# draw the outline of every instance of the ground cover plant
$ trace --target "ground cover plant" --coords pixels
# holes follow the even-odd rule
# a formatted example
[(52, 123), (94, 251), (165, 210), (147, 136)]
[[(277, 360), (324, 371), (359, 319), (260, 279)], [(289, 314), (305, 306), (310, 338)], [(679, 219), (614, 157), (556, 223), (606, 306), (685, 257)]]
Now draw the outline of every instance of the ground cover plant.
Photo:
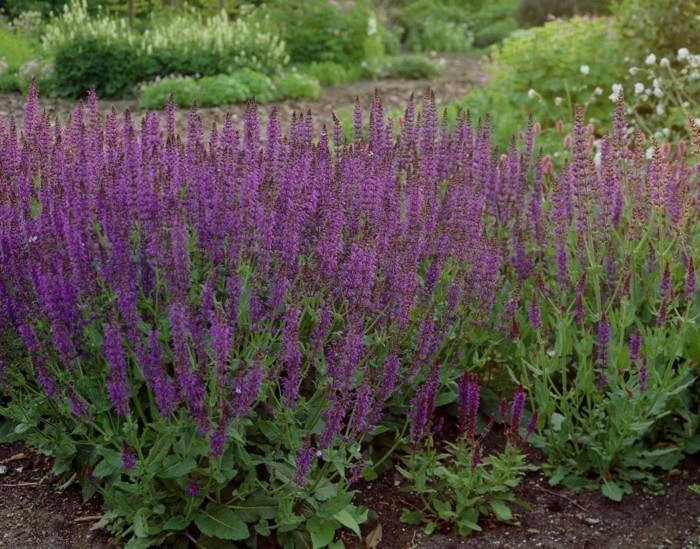
[[(618, 500), (640, 479), (655, 491), (654, 468), (672, 468), (685, 452), (698, 451), (698, 402), (694, 392), (700, 349), (696, 266), (700, 260), (698, 157), (700, 130), (691, 122), (695, 147), (652, 147), (626, 122), (620, 94), (613, 129), (603, 140), (599, 159), (581, 111), (577, 111), (571, 147), (557, 146), (570, 160), (560, 171), (537, 146), (538, 130), (533, 123), (502, 153), (493, 147), (491, 122), (476, 123), (463, 113), (452, 128), (440, 117), (429, 93), (418, 106), (412, 100), (397, 122), (387, 119), (376, 96), (367, 117), (357, 103), (349, 140), (337, 119), (317, 135), (310, 114), (294, 116), (285, 134), (275, 113), (263, 126), (252, 102), (239, 129), (229, 117), (223, 127), (206, 129), (192, 111), (185, 134), (176, 134), (173, 104), (163, 118), (153, 112), (138, 122), (128, 114), (100, 116), (95, 95), (76, 107), (69, 125), (61, 128), (40, 111), (35, 91), (31, 92), (20, 129), (9, 119), (0, 124), (0, 380), (3, 440), (23, 439), (55, 459), (54, 473), (78, 475), (86, 498), (99, 491), (106, 505), (102, 526), (129, 539), (132, 547), (188, 542), (215, 548), (218, 539), (255, 546), (270, 538), (285, 547), (342, 547), (337, 531), (344, 527), (357, 533), (371, 510), (353, 504), (354, 482), (372, 479), (396, 462), (425, 505), (405, 511), (404, 519), (432, 530), (443, 524), (465, 535), (478, 529), (481, 515), (510, 521), (514, 487), (526, 469), (521, 447), (527, 440), (543, 450), (550, 483), (597, 489)], [(506, 438), (505, 448), (488, 446), (485, 436), (494, 428)]]

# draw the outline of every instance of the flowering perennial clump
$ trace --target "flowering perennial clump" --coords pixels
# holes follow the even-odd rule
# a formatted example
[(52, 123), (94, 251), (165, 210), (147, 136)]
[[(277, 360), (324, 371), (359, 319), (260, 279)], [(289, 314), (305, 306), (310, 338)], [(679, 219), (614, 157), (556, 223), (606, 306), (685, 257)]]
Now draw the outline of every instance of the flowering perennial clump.
[[(418, 106), (411, 100), (397, 124), (387, 119), (376, 95), (367, 116), (357, 102), (349, 141), (338, 121), (315, 135), (311, 113), (295, 115), (285, 132), (274, 111), (263, 129), (254, 103), (249, 106), (240, 129), (231, 120), (206, 132), (195, 112), (189, 114), (186, 135), (176, 134), (174, 107), (136, 122), (129, 113), (101, 115), (94, 94), (76, 107), (67, 126), (51, 123), (32, 91), (19, 129), (13, 120), (0, 121), (0, 327), (4, 385), (13, 403), (2, 413), (23, 424), (23, 433), (56, 457), (59, 472), (77, 461), (91, 490), (100, 489), (113, 513), (105, 519), (140, 524), (137, 536), (160, 542), (184, 528), (231, 541), (273, 535), (292, 548), (296, 529), (313, 536), (320, 515), (334, 528), (367, 518), (346, 491), (353, 481), (386, 461), (371, 449), (406, 446), (417, 452), (443, 426), (435, 408), (459, 402), (458, 425), (474, 457), (481, 390), (496, 366), (509, 371), (518, 384), (511, 405), (498, 411), (511, 440), (529, 439), (546, 450), (552, 467), (588, 451), (584, 467), (607, 480), (637, 466), (626, 452), (643, 452), (643, 442), (682, 401), (670, 397), (688, 390), (698, 355), (696, 326), (688, 320), (697, 306), (698, 171), (685, 156), (659, 149), (647, 160), (642, 136), (629, 143), (620, 95), (614, 131), (604, 139), (598, 163), (581, 114), (577, 117), (570, 161), (558, 175), (537, 148), (534, 124), (501, 156), (492, 149), (490, 124), (461, 116), (453, 128), (440, 120), (431, 94)], [(571, 445), (584, 434), (597, 444)], [(606, 438), (620, 435), (625, 443), (609, 444)]]

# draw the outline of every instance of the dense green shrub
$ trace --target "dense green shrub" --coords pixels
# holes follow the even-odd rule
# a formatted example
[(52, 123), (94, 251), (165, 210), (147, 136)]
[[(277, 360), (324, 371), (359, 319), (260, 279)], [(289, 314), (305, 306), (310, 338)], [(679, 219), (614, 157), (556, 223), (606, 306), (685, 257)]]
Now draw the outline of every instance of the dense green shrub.
[(409, 48), (418, 52), (430, 51), (453, 52), (460, 52), (469, 51), (473, 44), (473, 29), (470, 23), (470, 10), (461, 2), (454, 0), (415, 0), (402, 8), (399, 12), (399, 22), (405, 29), (405, 41)]
[(441, 71), (441, 66), (436, 62), (425, 56), (418, 54), (412, 54), (394, 57), (389, 60), (389, 75), (393, 77), (407, 79), (429, 79), (438, 75)]
[(103, 41), (97, 38), (81, 38), (67, 43), (58, 50), (55, 59), (55, 93), (62, 97), (81, 97), (93, 89), (105, 97), (127, 97), (133, 95), (135, 87), (139, 82), (152, 78), (158, 74), (158, 68), (153, 59), (143, 55), (128, 41)]
[(0, 93), (7, 93), (16, 92), (20, 91), (19, 83), (17, 79), (16, 71), (6, 70), (0, 73)]
[(286, 100), (301, 99), (315, 99), (319, 97), (321, 92), (321, 87), (318, 81), (311, 77), (298, 72), (290, 71), (275, 79), (275, 83), (277, 98)]
[(162, 77), (177, 74), (188, 76), (211, 76), (246, 67), (272, 74), (276, 73), (288, 62), (284, 43), (263, 19), (246, 14), (232, 22), (225, 13), (206, 18), (187, 12), (162, 20), (141, 34), (129, 32), (123, 19), (116, 19), (104, 14), (90, 16), (85, 3), (76, 0), (48, 25), (42, 41), (45, 54), (55, 60), (56, 91), (60, 96), (79, 97), (86, 91), (94, 87), (105, 97), (125, 97), (131, 95), (136, 85), (157, 76)]
[(700, 1), (696, 0), (619, 0), (614, 6), (614, 12), (618, 27), (627, 44), (627, 49), (640, 55), (654, 53), (660, 56), (675, 54), (679, 48), (689, 47), (692, 49), (695, 44), (700, 22)]
[(273, 23), (280, 28), (292, 61), (297, 62), (330, 61), (346, 64), (361, 62), (363, 56), (363, 41), (367, 32), (367, 24), (370, 12), (362, 3), (344, 11), (328, 0), (271, 0), (265, 7)]
[(157, 81), (143, 86), (139, 98), (139, 105), (144, 108), (156, 110), (165, 108), (172, 97), (174, 104), (181, 108), (186, 108), (190, 107), (196, 103), (199, 90), (198, 82), (192, 78), (164, 78)]
[(615, 30), (611, 22), (602, 18), (575, 18), (567, 21), (553, 21), (542, 26), (519, 32), (507, 38), (494, 54), (490, 80), (484, 87), (473, 88), (463, 105), (478, 114), (489, 112), (494, 115), (498, 141), (504, 145), (527, 120), (529, 113), (545, 128), (552, 128), (558, 120), (572, 121), (574, 104), (586, 106), (586, 117), (608, 121), (611, 102), (609, 98), (613, 84), (621, 81), (627, 69), (620, 58)]
[(359, 79), (363, 76), (361, 70), (357, 65), (345, 66), (332, 61), (322, 61), (320, 62), (313, 62), (307, 65), (300, 66), (300, 70), (318, 80), (322, 86), (339, 86)]
[(601, 14), (608, 13), (610, 8), (611, 0), (520, 0), (517, 11), (519, 19), (525, 23), (531, 25), (542, 25), (550, 16), (559, 17), (567, 17), (575, 15), (582, 15)]
[(263, 103), (278, 99), (316, 99), (320, 94), (320, 85), (314, 78), (295, 72), (289, 72), (273, 79), (250, 69), (241, 69), (231, 73), (199, 78), (178, 77), (164, 78), (145, 84), (140, 93), (139, 102), (142, 107), (149, 109), (161, 109), (166, 107), (171, 96), (178, 107), (187, 108), (195, 105), (205, 107), (219, 106), (239, 103), (254, 99), (258, 102)]
[(36, 55), (36, 50), (35, 45), (20, 32), (14, 32), (6, 28), (0, 27), (0, 61), (4, 61), (10, 67), (18, 67)]

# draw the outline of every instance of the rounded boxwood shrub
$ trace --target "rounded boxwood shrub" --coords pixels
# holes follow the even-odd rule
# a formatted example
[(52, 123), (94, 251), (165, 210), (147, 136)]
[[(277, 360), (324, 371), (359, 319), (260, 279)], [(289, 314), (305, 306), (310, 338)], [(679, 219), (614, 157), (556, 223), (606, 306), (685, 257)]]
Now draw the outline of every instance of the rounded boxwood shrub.
[(140, 82), (151, 79), (158, 74), (158, 67), (154, 60), (139, 53), (137, 48), (126, 40), (108, 43), (95, 38), (83, 38), (67, 43), (57, 51), (55, 58), (55, 94), (62, 97), (81, 97), (92, 89), (103, 97), (127, 97), (133, 95), (136, 85)]

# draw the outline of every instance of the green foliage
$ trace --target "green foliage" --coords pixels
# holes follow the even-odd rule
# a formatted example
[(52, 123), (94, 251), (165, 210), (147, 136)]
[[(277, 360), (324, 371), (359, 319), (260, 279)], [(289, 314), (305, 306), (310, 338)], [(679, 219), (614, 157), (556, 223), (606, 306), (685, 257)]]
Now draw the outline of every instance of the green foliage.
[(490, 1), (476, 0), (470, 0), (469, 5), (471, 27), (474, 33), (474, 46), (480, 48), (487, 47), (504, 39), (519, 27), (516, 17), (517, 0), (494, 0)]
[(494, 53), (490, 79), (484, 87), (474, 88), (461, 105), (480, 115), (492, 112), (497, 141), (505, 146), (512, 136), (525, 125), (530, 114), (544, 129), (553, 128), (558, 120), (569, 121), (573, 119), (573, 110), (575, 103), (586, 106), (586, 117), (601, 121), (609, 121), (612, 104), (608, 97), (613, 84), (620, 81), (626, 70), (620, 57), (617, 36), (611, 23), (605, 19), (575, 18), (568, 21), (552, 21), (543, 26), (517, 32), (506, 39)]
[(407, 79), (429, 79), (438, 75), (441, 71), (441, 67), (439, 64), (427, 57), (419, 54), (412, 54), (394, 57), (389, 61), (389, 74), (393, 77)]
[(541, 25), (546, 22), (550, 16), (559, 17), (569, 17), (575, 15), (587, 15), (608, 13), (610, 8), (611, 0), (520, 0), (517, 11), (518, 18), (523, 22), (530, 25)]
[[(102, 97), (129, 97), (138, 84), (158, 76), (182, 75), (187, 76), (211, 76), (234, 71), (240, 68), (250, 68), (270, 74), (276, 74), (288, 61), (284, 44), (265, 20), (246, 14), (232, 22), (225, 13), (205, 18), (193, 13), (185, 12), (169, 18), (157, 19), (143, 34), (133, 33), (126, 28), (124, 19), (117, 19), (104, 14), (90, 15), (84, 2), (74, 1), (61, 15), (53, 19), (47, 27), (42, 40), (45, 54), (54, 60), (58, 95), (79, 98), (87, 88), (96, 87)], [(87, 55), (94, 46), (94, 55)]]
[(627, 42), (629, 50), (635, 52), (639, 55), (645, 55), (650, 52), (659, 55), (675, 55), (678, 49), (685, 47), (693, 48), (698, 30), (698, 22), (700, 18), (700, 2), (696, 0), (619, 0), (614, 6), (614, 12), (618, 28)]
[(474, 38), (469, 16), (470, 10), (464, 6), (462, 2), (452, 0), (415, 0), (399, 11), (400, 22), (406, 30), (405, 42), (413, 51), (420, 52), (432, 51), (451, 52), (466, 52), (472, 48)]
[(346, 66), (330, 61), (324, 61), (322, 62), (313, 62), (307, 65), (300, 66), (300, 71), (307, 74), (319, 81), (322, 86), (340, 86), (358, 80), (362, 77), (362, 72), (360, 68), (354, 65), (350, 66)]
[(15, 71), (6, 70), (0, 74), (0, 93), (6, 93), (19, 92), (20, 88), (16, 73)]
[(231, 73), (204, 77), (199, 79), (182, 77), (176, 78), (165, 78), (147, 84), (142, 88), (139, 100), (141, 106), (148, 109), (161, 109), (167, 106), (171, 95), (177, 107), (186, 108), (194, 106), (211, 107), (239, 103), (254, 99), (259, 103), (263, 103), (278, 99), (314, 99), (320, 95), (320, 86), (315, 79), (296, 72), (291, 72), (274, 79), (250, 69), (241, 69)]
[(34, 45), (27, 37), (20, 33), (15, 31), (11, 31), (4, 27), (0, 27), (0, 61), (4, 60), (11, 68), (16, 68), (36, 56), (36, 49)]
[(94, 88), (101, 97), (128, 97), (133, 95), (137, 83), (152, 78), (158, 74), (157, 66), (151, 58), (139, 54), (132, 43), (125, 40), (105, 42), (96, 38), (81, 38), (65, 44), (57, 53), (55, 59), (55, 94), (62, 97), (81, 97)]
[(490, 455), (481, 461), (473, 459), (473, 453), (480, 450), (460, 439), (456, 444), (446, 443), (444, 450), (440, 451), (429, 441), (425, 448), (411, 454), (404, 459), (408, 467), (396, 467), (411, 484), (411, 488), (421, 497), (421, 505), (415, 509), (404, 508), (401, 518), (403, 522), (416, 525), (423, 524), (425, 533), (430, 534), (443, 525), (466, 537), (482, 528), (478, 524), (481, 517), (491, 517), (501, 522), (513, 522), (512, 504), (525, 505), (515, 497), (514, 492), (528, 468), (523, 454), (516, 445), (508, 444), (504, 451)]
[(361, 2), (345, 10), (326, 0), (272, 0), (266, 3), (265, 8), (273, 23), (279, 28), (286, 43), (291, 60), (295, 62), (306, 63), (316, 61), (332, 61), (346, 65), (362, 61), (364, 53), (363, 41), (367, 33), (367, 28), (370, 11)]
[(315, 79), (298, 72), (290, 71), (275, 79), (275, 83), (277, 98), (285, 100), (304, 99), (316, 99), (320, 96), (321, 88), (319, 82)]

